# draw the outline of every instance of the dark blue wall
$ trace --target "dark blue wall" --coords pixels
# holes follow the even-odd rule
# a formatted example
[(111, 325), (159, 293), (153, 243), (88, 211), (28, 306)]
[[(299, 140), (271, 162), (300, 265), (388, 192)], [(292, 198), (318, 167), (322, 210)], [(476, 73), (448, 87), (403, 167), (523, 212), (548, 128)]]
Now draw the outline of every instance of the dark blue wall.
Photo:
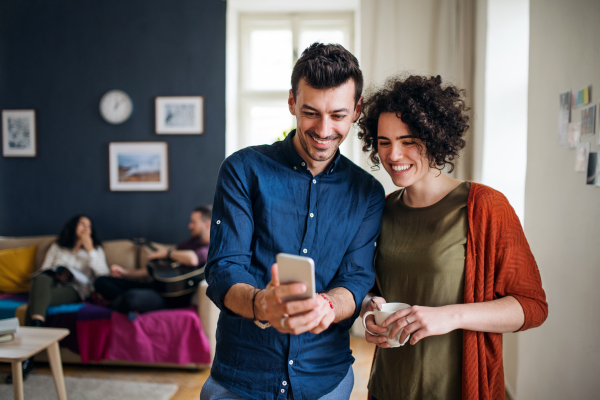
[[(0, 158), (0, 235), (33, 235), (57, 233), (67, 219), (75, 213), (87, 213), (93, 217), (102, 240), (145, 236), (153, 240), (172, 243), (188, 238), (187, 224), (190, 211), (197, 205), (212, 202), (217, 174), (225, 153), (225, 26), (226, 2), (219, 0), (111, 0), (92, 1), (71, 0), (1, 0), (0, 9), (0, 109), (35, 109), (37, 113), (38, 154), (36, 158)], [(109, 141), (167, 141), (169, 151), (169, 190), (165, 192), (109, 192), (108, 149)], [(155, 135), (154, 130), (154, 98), (162, 95), (202, 95), (205, 99), (205, 133), (201, 135)], [(99, 113), (99, 100), (109, 89), (121, 89), (130, 95), (134, 104), (133, 114), (124, 124), (116, 126), (104, 122)]]

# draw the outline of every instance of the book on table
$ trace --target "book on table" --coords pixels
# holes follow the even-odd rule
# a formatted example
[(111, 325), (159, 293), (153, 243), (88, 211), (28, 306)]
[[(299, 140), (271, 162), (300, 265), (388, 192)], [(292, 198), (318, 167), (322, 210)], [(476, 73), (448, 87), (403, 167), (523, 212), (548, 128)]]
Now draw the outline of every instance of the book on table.
[(18, 318), (9, 318), (0, 320), (0, 343), (12, 340), (19, 326), (19, 322)]
[(14, 335), (13, 333), (10, 333), (6, 334), (0, 335), (0, 343), (11, 341), (14, 339)]

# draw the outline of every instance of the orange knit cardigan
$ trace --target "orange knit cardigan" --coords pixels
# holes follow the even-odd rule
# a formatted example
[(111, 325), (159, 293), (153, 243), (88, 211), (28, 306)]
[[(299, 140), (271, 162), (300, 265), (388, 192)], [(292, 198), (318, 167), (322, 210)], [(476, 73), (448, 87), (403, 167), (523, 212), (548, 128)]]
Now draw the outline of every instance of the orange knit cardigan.
[[(508, 296), (512, 296), (518, 300), (524, 311), (524, 323), (520, 331), (540, 326), (548, 316), (548, 307), (538, 268), (523, 231), (520, 221), (504, 195), (493, 189), (482, 184), (472, 183), (468, 200), (468, 232), (466, 256), (464, 295), (464, 303), (483, 302)], [(480, 400), (504, 399), (505, 388), (502, 355), (502, 334), (470, 331), (464, 330), (463, 335), (463, 367), (462, 396), (463, 400)]]
[[(518, 300), (524, 311), (524, 324), (518, 331), (540, 326), (548, 316), (548, 307), (538, 268), (525, 237), (520, 221), (504, 195), (488, 186), (472, 182), (467, 205), (468, 223), (464, 293), (464, 303), (469, 303), (489, 301), (508, 296), (512, 296)], [(505, 388), (502, 355), (502, 334), (463, 330), (463, 355), (462, 400), (503, 400), (505, 396)]]

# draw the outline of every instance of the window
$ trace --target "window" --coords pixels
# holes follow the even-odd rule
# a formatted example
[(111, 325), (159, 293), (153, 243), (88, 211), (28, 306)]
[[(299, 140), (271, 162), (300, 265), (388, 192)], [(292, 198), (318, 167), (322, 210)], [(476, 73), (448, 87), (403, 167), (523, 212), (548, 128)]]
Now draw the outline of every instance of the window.
[[(352, 52), (354, 43), (353, 30), (354, 17), (352, 12), (310, 14), (304, 13), (252, 14), (239, 14), (239, 44), (236, 104), (237, 112), (237, 137), (234, 143), (228, 143), (228, 154), (238, 149), (253, 145), (268, 144), (283, 138), (283, 132), (288, 131), (295, 127), (295, 118), (290, 114), (287, 103), (292, 69), (299, 56), (306, 47), (316, 41), (327, 43), (339, 43)], [(347, 139), (340, 150), (347, 155), (352, 151), (352, 140)]]

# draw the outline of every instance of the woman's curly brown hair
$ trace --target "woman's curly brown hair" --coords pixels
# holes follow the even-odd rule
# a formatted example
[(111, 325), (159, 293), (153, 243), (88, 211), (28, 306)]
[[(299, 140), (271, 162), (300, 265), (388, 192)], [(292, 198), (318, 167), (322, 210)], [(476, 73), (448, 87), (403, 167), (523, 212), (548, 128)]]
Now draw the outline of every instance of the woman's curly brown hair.
[(430, 167), (442, 170), (448, 163), (451, 173), (454, 168), (453, 160), (457, 157), (460, 150), (464, 148), (465, 144), (464, 136), (469, 127), (469, 118), (467, 114), (469, 110), (464, 101), (465, 90), (451, 85), (442, 86), (442, 80), (440, 76), (430, 77), (412, 75), (406, 78), (398, 77), (389, 78), (383, 86), (368, 96), (364, 103), (362, 116), (359, 121), (360, 132), (358, 136), (363, 142), (363, 151), (370, 152), (370, 159), (376, 167), (381, 163), (378, 154), (377, 130), (379, 117), (383, 113), (392, 112), (406, 124), (412, 135), (419, 139), (426, 148)]

